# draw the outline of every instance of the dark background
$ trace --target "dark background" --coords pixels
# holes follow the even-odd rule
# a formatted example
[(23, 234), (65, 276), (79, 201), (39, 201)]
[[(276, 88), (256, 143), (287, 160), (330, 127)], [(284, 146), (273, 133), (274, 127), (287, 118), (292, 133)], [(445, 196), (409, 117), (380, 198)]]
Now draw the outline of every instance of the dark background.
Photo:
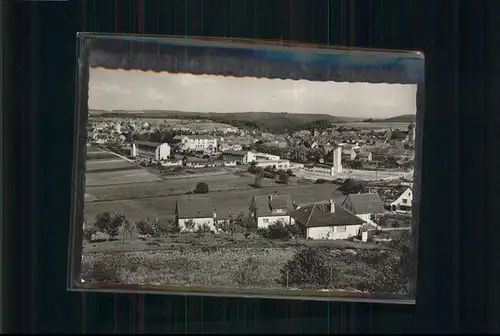
[[(68, 1), (0, 1), (2, 83), (2, 241), (2, 332), (45, 333), (140, 333), (331, 333), (500, 332), (500, 304), (497, 235), (499, 223), (497, 218), (498, 162), (499, 96), (498, 46), (500, 1), (370, 0), (252, 0), (225, 1), (179, 0), (72, 0)], [(276, 39), (350, 46), (422, 50), (426, 55), (426, 106), (424, 128), (422, 207), (420, 230), (417, 306), (405, 306), (149, 295), (80, 294), (66, 291), (66, 271), (68, 242), (75, 87), (76, 31), (192, 35)]]

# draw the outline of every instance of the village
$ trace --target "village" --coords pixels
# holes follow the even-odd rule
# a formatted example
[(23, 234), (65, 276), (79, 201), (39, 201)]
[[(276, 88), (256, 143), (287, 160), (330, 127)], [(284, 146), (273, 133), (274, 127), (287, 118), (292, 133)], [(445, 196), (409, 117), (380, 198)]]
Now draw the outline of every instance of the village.
[[(181, 232), (202, 230), (215, 233), (222, 231), (238, 216), (247, 226), (262, 231), (291, 226), (302, 238), (310, 240), (347, 240), (363, 242), (392, 239), (388, 232), (410, 230), (413, 193), (413, 169), (415, 134), (415, 124), (412, 119), (408, 124), (358, 123), (354, 126), (319, 123), (304, 129), (278, 134), (203, 120), (164, 119), (144, 120), (137, 118), (93, 118), (89, 121), (88, 146), (119, 156), (114, 160), (122, 160), (146, 170), (166, 183), (177, 180), (189, 184), (195, 177), (199, 181), (193, 190), (178, 196), (175, 202), (175, 218), (171, 218)], [(246, 207), (231, 206), (231, 195), (235, 190), (227, 191), (229, 198), (211, 197), (211, 192), (219, 189), (210, 181), (226, 174), (242, 174), (253, 177), (251, 186), (269, 193), (252, 196), (249, 192)], [(342, 193), (333, 191), (323, 199), (314, 198), (312, 203), (272, 187), (273, 183), (305, 189), (308, 183), (336, 189), (343, 189)], [(93, 171), (109, 174), (114, 168)], [(92, 220), (97, 213), (87, 214), (87, 219)], [(115, 184), (128, 182), (125, 178)], [(90, 193), (85, 201), (92, 201)], [(150, 214), (149, 218), (159, 216)]]

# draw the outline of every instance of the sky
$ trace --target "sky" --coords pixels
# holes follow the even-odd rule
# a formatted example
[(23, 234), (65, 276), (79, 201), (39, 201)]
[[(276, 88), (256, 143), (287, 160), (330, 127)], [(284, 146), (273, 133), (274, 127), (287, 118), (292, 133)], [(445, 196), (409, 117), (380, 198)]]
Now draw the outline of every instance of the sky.
[(170, 110), (192, 112), (277, 112), (323, 114), (338, 116), (362, 118), (386, 118), (406, 114), (416, 114), (416, 95), (417, 85), (333, 82), (318, 82), (303, 80), (290, 80), (243, 77), (226, 77), (211, 75), (200, 75), (145, 72), (137, 70), (119, 70), (99, 68), (91, 68), (89, 83), (89, 109), (108, 110)]

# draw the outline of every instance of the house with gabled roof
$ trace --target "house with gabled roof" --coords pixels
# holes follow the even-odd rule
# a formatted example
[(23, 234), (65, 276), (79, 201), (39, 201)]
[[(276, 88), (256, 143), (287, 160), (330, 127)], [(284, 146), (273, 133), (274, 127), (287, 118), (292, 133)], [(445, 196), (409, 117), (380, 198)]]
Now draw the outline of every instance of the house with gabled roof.
[(329, 239), (333, 240), (342, 239), (346, 239), (358, 236), (362, 227), (365, 225), (365, 221), (360, 218), (348, 210), (340, 206), (330, 199), (329, 201), (317, 202), (306, 206), (300, 207), (293, 211), (290, 215), (301, 228), (307, 239)]
[(161, 161), (168, 160), (171, 155), (171, 148), (168, 143), (162, 143), (143, 141), (136, 141), (131, 144), (131, 151), (130, 155), (135, 158), (136, 157), (146, 159), (151, 159), (157, 161)]
[(256, 224), (257, 228), (266, 228), (271, 224), (281, 221), (285, 224), (294, 224), (294, 220), (290, 217), (290, 213), (295, 209), (292, 199), (290, 195), (278, 195), (276, 194), (267, 196), (263, 195), (259, 196), (254, 196), (252, 199), (249, 210), (250, 214), (250, 218), (253, 218)]
[(371, 224), (376, 225), (371, 219), (372, 215), (380, 214), (385, 212), (384, 206), (382, 201), (378, 193), (361, 193), (357, 194), (350, 194), (346, 197), (342, 203), (343, 207), (348, 210), (367, 223)]
[(413, 192), (411, 188), (406, 188), (398, 197), (395, 201), (391, 202), (390, 206), (392, 211), (410, 212), (412, 208), (413, 194)]
[(185, 222), (194, 222), (193, 230), (203, 225), (208, 225), (215, 232), (215, 227), (216, 215), (214, 203), (211, 198), (194, 198), (188, 196), (188, 197), (179, 199), (176, 204), (175, 214), (177, 222), (182, 230), (184, 231), (188, 230)]

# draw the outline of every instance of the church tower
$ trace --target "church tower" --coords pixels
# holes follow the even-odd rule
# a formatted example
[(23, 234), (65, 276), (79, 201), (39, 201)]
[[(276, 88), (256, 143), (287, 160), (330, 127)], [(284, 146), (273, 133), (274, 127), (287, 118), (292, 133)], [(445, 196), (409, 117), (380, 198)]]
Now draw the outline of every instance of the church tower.
[(342, 165), (341, 161), (342, 155), (342, 147), (339, 146), (334, 150), (333, 155), (333, 166), (331, 171), (331, 175), (334, 176), (336, 175), (334, 174), (342, 173)]

